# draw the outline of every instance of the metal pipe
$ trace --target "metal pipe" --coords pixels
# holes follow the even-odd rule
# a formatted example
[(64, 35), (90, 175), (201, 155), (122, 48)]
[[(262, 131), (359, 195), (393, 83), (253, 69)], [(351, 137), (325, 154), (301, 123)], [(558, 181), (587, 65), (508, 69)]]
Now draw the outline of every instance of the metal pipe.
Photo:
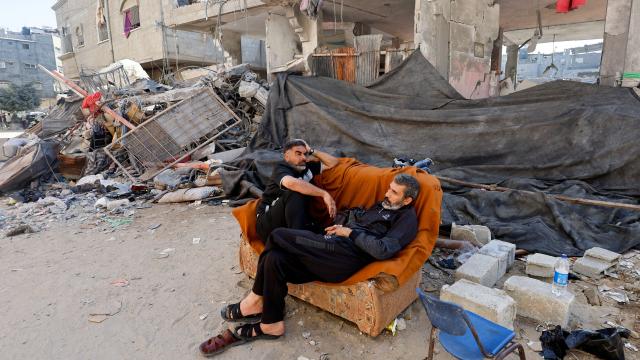
[[(66, 79), (63, 75), (58, 72), (54, 70), (50, 71), (42, 66), (43, 65), (38, 64), (39, 68), (52, 77), (57, 80), (62, 82), (68, 86), (73, 92), (80, 96), (84, 98), (89, 95), (86, 91), (76, 84), (70, 80)], [(108, 114), (112, 116), (119, 122), (126, 126), (132, 130), (136, 128), (135, 126), (118, 114), (108, 107), (109, 106), (101, 105), (101, 110)]]

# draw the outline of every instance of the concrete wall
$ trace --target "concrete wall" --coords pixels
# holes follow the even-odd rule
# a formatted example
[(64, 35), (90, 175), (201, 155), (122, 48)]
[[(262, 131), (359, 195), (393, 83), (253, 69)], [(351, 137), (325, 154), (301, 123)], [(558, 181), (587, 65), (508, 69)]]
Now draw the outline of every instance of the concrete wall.
[(470, 98), (480, 98), (489, 96), (492, 83), (496, 81), (495, 77), (490, 70), (493, 44), (499, 34), (499, 5), (490, 0), (416, 0), (415, 27), (415, 43), (434, 66), (463, 96)]
[(220, 63), (225, 62), (225, 56), (218, 43), (214, 38), (212, 34), (194, 32), (172, 29), (167, 29), (165, 32), (166, 39), (167, 55), (170, 59), (174, 59), (171, 64), (175, 65), (177, 59), (179, 65), (180, 61), (187, 62), (207, 62), (214, 61)]
[[(108, 0), (108, 13), (105, 7), (105, 14), (110, 30), (110, 39), (98, 42), (98, 30), (96, 24), (96, 0), (60, 0), (52, 7), (56, 13), (58, 28), (67, 27), (72, 34), (73, 52), (61, 56), (65, 76), (77, 79), (81, 70), (96, 71), (120, 59), (130, 59), (138, 62), (149, 69), (167, 57), (172, 65), (182, 62), (186, 63), (208, 65), (215, 63), (223, 58), (210, 33), (181, 30), (162, 25), (163, 17), (166, 25), (169, 14), (167, 9), (174, 9), (174, 0)], [(139, 4), (140, 27), (131, 31), (128, 38), (124, 35), (124, 19), (121, 9), (135, 3)], [(78, 45), (74, 30), (79, 25), (83, 26), (84, 46)]]
[(287, 17), (274, 13), (270, 13), (266, 22), (266, 39), (265, 43), (267, 60), (267, 70), (270, 74), (272, 69), (281, 66), (294, 59), (297, 54), (301, 54), (298, 48), (298, 36), (293, 30)]
[[(40, 64), (50, 70), (56, 70), (53, 40), (51, 34), (39, 34), (23, 35), (16, 33), (5, 33), (0, 35), (0, 61), (4, 63), (5, 67), (0, 69), (0, 82), (8, 82), (17, 85), (21, 85), (35, 83), (42, 86), (42, 90), (40, 90), (40, 96), (44, 98), (51, 97), (55, 97), (53, 85), (53, 79), (36, 67), (31, 67)], [(28, 46), (28, 49), (23, 48), (23, 45)]]

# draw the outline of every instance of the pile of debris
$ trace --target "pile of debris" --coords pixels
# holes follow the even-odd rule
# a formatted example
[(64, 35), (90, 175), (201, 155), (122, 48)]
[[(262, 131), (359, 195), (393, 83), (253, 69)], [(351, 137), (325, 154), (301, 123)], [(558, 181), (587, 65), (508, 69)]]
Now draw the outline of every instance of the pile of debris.
[(449, 239), (439, 238), (434, 252), (423, 268), (423, 289), (428, 292), (439, 292), (441, 299), (452, 302), (520, 334), (524, 334), (522, 326), (530, 323), (539, 333), (540, 341), (526, 339), (528, 347), (548, 358), (557, 350), (548, 338), (554, 334), (561, 338), (565, 351), (575, 348), (601, 356), (601, 346), (590, 346), (584, 343), (573, 343), (568, 339), (578, 336), (588, 336), (592, 340), (602, 344), (607, 343), (619, 354), (629, 351), (636, 352), (640, 329), (640, 318), (636, 310), (640, 303), (640, 251), (632, 250), (622, 255), (596, 246), (586, 251), (583, 257), (569, 259), (570, 265), (568, 291), (554, 293), (552, 288), (556, 266), (561, 258), (539, 253), (528, 254), (513, 244), (494, 239), (490, 229), (481, 225), (452, 225)]
[(3, 214), (2, 228), (37, 229), (38, 221), (30, 221), (34, 213), (49, 222), (77, 218), (88, 209), (103, 208), (111, 213), (138, 206), (147, 201), (175, 202), (213, 199), (218, 204), (222, 195), (219, 169), (240, 155), (257, 129), (265, 109), (269, 87), (246, 63), (218, 72), (208, 69), (189, 79), (175, 82), (169, 86), (155, 82), (133, 61), (115, 63), (99, 73), (81, 75), (83, 87), (66, 79), (57, 72), (45, 71), (71, 89), (68, 95), (61, 98), (51, 113), (38, 124), (3, 144), (4, 163), (0, 163), (0, 193), (8, 196), (13, 208)]

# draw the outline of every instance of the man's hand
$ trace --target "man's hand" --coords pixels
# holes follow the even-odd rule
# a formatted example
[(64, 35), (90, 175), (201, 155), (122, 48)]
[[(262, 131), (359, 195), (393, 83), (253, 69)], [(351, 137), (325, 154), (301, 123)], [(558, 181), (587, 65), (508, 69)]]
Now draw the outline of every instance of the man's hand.
[(325, 192), (323, 196), (322, 197), (329, 214), (331, 218), (335, 218), (336, 214), (336, 205), (334, 200), (328, 192)]
[(334, 235), (344, 237), (349, 237), (352, 231), (350, 228), (342, 226), (343, 225), (332, 225), (334, 226), (327, 227), (325, 230), (328, 236), (329, 235)]

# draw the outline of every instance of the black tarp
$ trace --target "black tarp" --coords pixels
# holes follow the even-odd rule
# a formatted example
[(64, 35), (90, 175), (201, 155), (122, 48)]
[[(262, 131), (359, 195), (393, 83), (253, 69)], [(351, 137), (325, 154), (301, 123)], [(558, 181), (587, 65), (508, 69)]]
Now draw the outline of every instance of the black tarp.
[(261, 127), (244, 154), (234, 165), (255, 172), (226, 174), (223, 178), (226, 193), (238, 194), (238, 180), (244, 178), (260, 184), (259, 176), (268, 176), (271, 165), (278, 155), (267, 150), (279, 149), (289, 138), (304, 138), (313, 146), (340, 156), (355, 157), (364, 162), (380, 166), (390, 166), (394, 157), (433, 158), (435, 174), (471, 182), (498, 184), (509, 188), (542, 191), (535, 195), (514, 191), (500, 193), (451, 186), (444, 182), (443, 223), (486, 224), (498, 239), (513, 242), (520, 248), (555, 255), (562, 253), (577, 257), (590, 247), (599, 246), (618, 252), (640, 245), (640, 212), (569, 204), (555, 200), (544, 193), (638, 204), (640, 194), (640, 100), (631, 89), (606, 87), (567, 81), (556, 81), (502, 97), (474, 100), (463, 99), (418, 51), (401, 65), (367, 88), (328, 78), (280, 74), (272, 87)]

